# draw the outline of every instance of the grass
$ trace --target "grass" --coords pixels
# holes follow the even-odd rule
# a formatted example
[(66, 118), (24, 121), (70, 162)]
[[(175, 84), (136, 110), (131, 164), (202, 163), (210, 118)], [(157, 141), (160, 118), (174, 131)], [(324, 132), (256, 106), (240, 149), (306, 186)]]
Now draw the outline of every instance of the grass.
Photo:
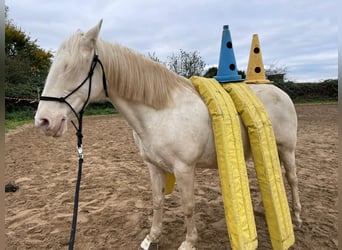
[(107, 106), (91, 106), (87, 107), (84, 114), (85, 116), (96, 115), (105, 115), (118, 114), (118, 111), (112, 107), (110, 107), (106, 105)]
[(12, 112), (13, 113), (6, 113), (5, 116), (5, 133), (18, 127), (25, 124), (29, 123), (33, 123), (33, 117), (34, 111), (33, 113), (32, 109), (24, 109), (24, 110)]
[[(5, 133), (6, 133), (11, 130), (15, 129), (23, 125), (31, 123), (33, 124), (34, 120), (34, 113), (33, 109), (24, 109), (24, 110), (12, 112), (13, 113), (6, 113), (5, 120)], [(85, 116), (100, 115), (106, 115), (115, 114), (119, 113), (110, 105), (106, 103), (101, 103), (99, 104), (92, 104), (87, 107), (84, 114)]]
[(32, 123), (35, 121), (31, 118), (32, 119), (18, 120), (5, 120), (5, 133), (6, 133), (11, 130), (16, 129), (16, 128), (21, 126), (25, 124)]

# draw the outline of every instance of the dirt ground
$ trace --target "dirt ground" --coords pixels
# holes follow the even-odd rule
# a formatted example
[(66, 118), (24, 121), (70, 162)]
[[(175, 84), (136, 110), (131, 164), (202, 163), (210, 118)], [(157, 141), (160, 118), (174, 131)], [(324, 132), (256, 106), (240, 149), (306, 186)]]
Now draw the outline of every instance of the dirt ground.
[[(152, 208), (150, 184), (148, 171), (141, 160), (132, 138), (131, 130), (120, 116), (86, 117), (84, 124), (84, 151), (85, 155), (79, 207), (79, 216), (75, 247), (80, 250), (91, 249), (116, 249), (120, 250), (137, 249), (140, 243), (148, 232), (151, 222)], [(66, 249), (68, 244), (72, 215), (74, 190), (77, 172), (76, 138), (74, 129), (70, 126), (66, 136), (57, 140), (44, 136), (32, 125), (27, 125), (5, 135), (6, 163), (5, 183), (13, 182), (19, 186), (19, 190), (13, 193), (6, 193), (6, 229), (7, 249)], [(297, 163), (302, 210), (303, 227), (295, 229), (296, 244), (290, 249), (338, 249), (337, 232), (337, 154), (338, 140), (337, 117), (337, 105), (296, 105), (299, 122), (297, 156)], [(226, 226), (217, 170), (199, 169), (196, 172), (196, 217), (199, 236), (198, 249), (210, 249), (215, 250), (230, 249)], [(166, 197), (163, 234), (161, 238), (160, 249), (177, 249), (185, 237), (184, 221), (177, 188), (174, 193)], [(266, 223), (263, 214), (255, 214), (258, 235), (259, 249), (271, 249)], [(250, 185), (254, 205), (256, 203), (258, 189), (253, 167), (249, 166)]]

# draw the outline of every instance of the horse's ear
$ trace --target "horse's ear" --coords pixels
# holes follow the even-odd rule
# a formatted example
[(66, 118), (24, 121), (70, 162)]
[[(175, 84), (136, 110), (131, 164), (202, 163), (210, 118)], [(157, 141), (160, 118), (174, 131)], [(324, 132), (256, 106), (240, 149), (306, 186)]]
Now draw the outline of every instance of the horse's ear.
[(93, 49), (95, 46), (97, 38), (98, 38), (102, 23), (102, 18), (99, 23), (94, 27), (89, 30), (89, 31), (85, 33), (83, 40), (83, 45), (91, 49)]

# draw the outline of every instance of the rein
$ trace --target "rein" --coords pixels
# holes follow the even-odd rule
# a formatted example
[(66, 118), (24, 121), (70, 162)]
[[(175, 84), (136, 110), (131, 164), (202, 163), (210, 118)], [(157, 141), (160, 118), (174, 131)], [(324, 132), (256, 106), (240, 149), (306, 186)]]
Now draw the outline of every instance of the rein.
[[(54, 101), (67, 104), (72, 111), (75, 115), (77, 119), (78, 123), (78, 128), (73, 121), (71, 121), (76, 130), (77, 142), (77, 148), (79, 160), (78, 163), (78, 169), (77, 180), (75, 190), (74, 202), (73, 217), (70, 236), (69, 245), (69, 250), (74, 250), (74, 245), (76, 230), (78, 210), (79, 193), (82, 173), (83, 157), (83, 146), (82, 142), (83, 136), (82, 132), (83, 118), (84, 111), (87, 105), (90, 98), (92, 82), (92, 78), (97, 64), (99, 64), (101, 68), (102, 72), (102, 76), (103, 86), (105, 93), (106, 97), (108, 97), (108, 93), (105, 74), (104, 68), (102, 63), (98, 57), (95, 51), (94, 56), (87, 76), (75, 89), (65, 96), (61, 97), (41, 96), (39, 100), (46, 101)], [(89, 79), (89, 87), (88, 91), (87, 98), (81, 109), (79, 114), (66, 99), (69, 97), (79, 90)]]

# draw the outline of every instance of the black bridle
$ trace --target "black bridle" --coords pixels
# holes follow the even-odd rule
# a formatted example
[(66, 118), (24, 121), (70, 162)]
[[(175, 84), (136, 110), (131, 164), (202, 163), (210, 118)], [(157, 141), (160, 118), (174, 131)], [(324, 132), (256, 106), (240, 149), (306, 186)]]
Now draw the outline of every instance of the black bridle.
[[(87, 104), (90, 98), (92, 82), (92, 78), (98, 62), (101, 67), (102, 71), (102, 74), (103, 86), (105, 93), (106, 97), (108, 97), (108, 94), (106, 80), (104, 69), (102, 62), (99, 60), (98, 56), (95, 51), (94, 54), (90, 68), (87, 77), (73, 90), (65, 96), (63, 97), (62, 97), (41, 96), (39, 100), (48, 101), (56, 101), (58, 102), (67, 104), (77, 118), (79, 127), (77, 128), (75, 124), (72, 122), (76, 130), (81, 130), (79, 126), (82, 126), (82, 117)], [(87, 98), (79, 113), (77, 113), (75, 109), (72, 106), (67, 100), (70, 96), (77, 92), (87, 81), (88, 79), (89, 81), (89, 86), (88, 91)]]
[[(102, 73), (103, 86), (105, 93), (106, 97), (108, 97), (108, 93), (105, 74), (104, 68), (102, 63), (99, 59), (95, 51), (90, 68), (87, 77), (72, 91), (63, 97), (59, 97), (41, 96), (40, 99), (42, 101), (54, 101), (64, 103), (69, 106), (69, 107), (75, 115), (77, 119), (78, 123), (78, 128), (72, 120), (72, 123), (76, 130), (77, 140), (77, 148), (79, 160), (79, 165), (76, 186), (75, 190), (74, 203), (74, 207), (72, 224), (69, 243), (69, 250), (73, 250), (74, 248), (75, 235), (76, 231), (77, 219), (78, 209), (79, 193), (81, 180), (83, 159), (83, 149), (82, 140), (83, 136), (82, 131), (82, 127), (83, 117), (84, 111), (89, 101), (91, 92), (92, 79), (95, 69), (98, 63), (101, 67)], [(81, 88), (89, 79), (89, 86), (88, 91), (87, 98), (81, 109), (78, 113), (67, 100), (67, 99)]]

